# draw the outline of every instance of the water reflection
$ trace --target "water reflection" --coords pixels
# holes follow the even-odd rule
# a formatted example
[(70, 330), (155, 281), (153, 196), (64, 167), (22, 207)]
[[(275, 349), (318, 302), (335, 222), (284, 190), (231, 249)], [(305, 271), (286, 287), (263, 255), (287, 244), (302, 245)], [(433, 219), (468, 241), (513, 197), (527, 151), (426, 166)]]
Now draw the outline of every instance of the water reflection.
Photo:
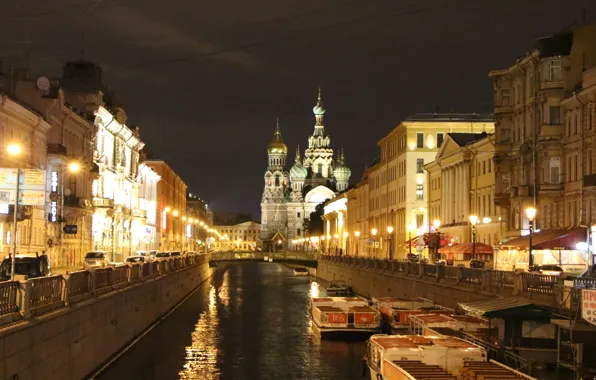
[(191, 379), (212, 380), (327, 379), (360, 379), (360, 368), (364, 347), (362, 342), (345, 342), (321, 341), (318, 335), (313, 335), (309, 310), (311, 296), (325, 295), (319, 283), (308, 277), (294, 276), (293, 271), (280, 264), (272, 263), (245, 263), (231, 266), (218, 272), (194, 295), (106, 371), (101, 378), (110, 379)]

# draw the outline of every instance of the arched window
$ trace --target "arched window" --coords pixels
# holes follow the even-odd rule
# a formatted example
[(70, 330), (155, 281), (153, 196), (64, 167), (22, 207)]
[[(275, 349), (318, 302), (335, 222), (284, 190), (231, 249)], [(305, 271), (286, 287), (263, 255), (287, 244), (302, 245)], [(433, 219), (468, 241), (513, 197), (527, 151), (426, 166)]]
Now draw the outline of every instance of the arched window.
[(323, 175), (323, 164), (318, 164), (318, 173), (321, 175)]
[(279, 176), (277, 174), (275, 177), (275, 186), (278, 187), (280, 186)]

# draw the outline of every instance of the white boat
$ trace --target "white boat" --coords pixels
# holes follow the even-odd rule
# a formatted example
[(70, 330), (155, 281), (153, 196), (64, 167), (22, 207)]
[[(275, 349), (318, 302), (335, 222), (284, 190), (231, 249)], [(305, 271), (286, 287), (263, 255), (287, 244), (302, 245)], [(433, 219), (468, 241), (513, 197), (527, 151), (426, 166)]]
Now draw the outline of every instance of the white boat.
[(309, 276), (309, 273), (307, 268), (301, 267), (299, 267), (294, 269), (294, 275), (297, 276)]
[(331, 281), (328, 286), (326, 291), (328, 296), (347, 296), (351, 295), (351, 288), (344, 282), (346, 281)]
[(441, 336), (424, 337), (419, 335), (372, 335), (368, 342), (365, 360), (369, 370), (371, 380), (415, 379), (415, 375), (425, 374), (424, 378), (458, 379), (467, 362), (487, 362), (487, 355), (484, 348), (458, 338)]
[(370, 307), (367, 300), (359, 297), (320, 297), (311, 299), (311, 307), (312, 323), (313, 329), (322, 336), (328, 335), (331, 333), (367, 333), (369, 334), (378, 332), (380, 328), (380, 313), (375, 309)]

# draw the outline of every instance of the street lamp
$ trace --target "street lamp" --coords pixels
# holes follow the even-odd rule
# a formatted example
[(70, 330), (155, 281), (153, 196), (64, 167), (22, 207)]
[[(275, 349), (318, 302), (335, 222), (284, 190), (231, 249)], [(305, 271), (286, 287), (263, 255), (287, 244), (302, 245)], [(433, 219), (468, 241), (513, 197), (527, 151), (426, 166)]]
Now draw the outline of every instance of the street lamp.
[(529, 221), (529, 260), (528, 262), (529, 266), (528, 270), (532, 269), (533, 264), (534, 264), (532, 248), (532, 238), (534, 227), (534, 219), (536, 215), (536, 209), (533, 207), (528, 207), (525, 211)]
[[(13, 251), (11, 257), (11, 280), (14, 280), (15, 265), (15, 261), (17, 250), (17, 241), (16, 237), (17, 233), (17, 214), (18, 208), (19, 186), (20, 169), (17, 167), (16, 180), (16, 187), (13, 220), (13, 228), (11, 234), (12, 243), (13, 247)], [(19, 144), (13, 143), (8, 145), (7, 150), (8, 154), (12, 156), (18, 156), (21, 152), (21, 148)]]
[[(349, 250), (348, 241), (349, 234), (346, 230), (343, 234), (344, 239), (343, 239), (345, 242), (345, 254), (347, 255), (349, 254)], [(342, 245), (343, 247), (343, 242)]]
[(387, 229), (388, 236), (388, 240), (389, 260), (391, 260), (393, 259), (392, 244), (392, 240), (393, 236), (392, 236), (394, 229), (392, 226), (388, 226)]
[(472, 227), (472, 241), (473, 245), (472, 250), (472, 259), (475, 259), (476, 253), (476, 225), (478, 221), (478, 217), (475, 215), (470, 215), (469, 220)]
[(412, 253), (412, 238), (411, 236), (412, 232), (415, 228), (413, 223), (412, 223), (408, 225), (408, 241), (409, 255), (413, 254)]
[(377, 230), (376, 228), (372, 228), (371, 231), (371, 233), (373, 237), (373, 257), (377, 258), (376, 257), (376, 250), (375, 252), (376, 244), (376, 238)]
[(440, 225), (440, 220), (436, 219), (433, 222), (433, 226), (435, 227), (436, 235), (436, 245), (435, 243), (436, 249), (435, 256), (435, 260), (438, 260), (439, 258), (439, 254), (440, 242), (441, 242), (439, 229)]
[(356, 256), (358, 256), (359, 242), (360, 231), (355, 231), (356, 241)]

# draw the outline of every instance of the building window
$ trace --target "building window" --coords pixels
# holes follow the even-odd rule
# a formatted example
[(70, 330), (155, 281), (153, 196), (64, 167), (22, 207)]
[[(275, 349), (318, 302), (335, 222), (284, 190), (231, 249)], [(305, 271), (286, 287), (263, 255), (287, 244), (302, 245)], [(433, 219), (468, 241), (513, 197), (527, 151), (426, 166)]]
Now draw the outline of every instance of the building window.
[(280, 183), (279, 176), (275, 176), (275, 186), (278, 187), (280, 186)]
[(297, 236), (301, 236), (301, 229), (297, 229), (296, 232), (297, 230)]
[(417, 158), (417, 172), (418, 174), (422, 174), (424, 170), (424, 159), (422, 158)]
[(549, 111), (550, 115), (549, 124), (553, 125), (560, 124), (560, 106), (551, 106), (550, 108), (549, 106)]
[(502, 189), (502, 193), (509, 193), (510, 191), (510, 174), (508, 173), (503, 173), (501, 179)]
[(511, 95), (509, 90), (507, 89), (503, 89), (501, 92), (501, 106), (506, 107), (511, 105)]
[(550, 157), (549, 162), (549, 168), (550, 176), (549, 180), (551, 184), (559, 184), (560, 182), (560, 157)]
[(440, 148), (443, 142), (444, 138), (444, 133), (437, 133), (437, 148)]
[(300, 218), (301, 217), (301, 213), (299, 212), (297, 212), (297, 218)]
[(559, 59), (551, 59), (549, 62), (549, 80), (554, 81), (560, 81), (561, 79), (561, 60)]
[(416, 187), (416, 199), (418, 200), (422, 200), (424, 199), (424, 195), (423, 184), (417, 184)]
[(416, 214), (416, 225), (418, 229), (422, 227), (424, 223), (424, 215), (422, 214)]
[(416, 134), (417, 140), (417, 148), (423, 148), (424, 144), (423, 143), (423, 133), (419, 132)]
[(483, 175), (486, 174), (486, 161), (483, 161), (482, 164), (483, 169), (482, 172)]

